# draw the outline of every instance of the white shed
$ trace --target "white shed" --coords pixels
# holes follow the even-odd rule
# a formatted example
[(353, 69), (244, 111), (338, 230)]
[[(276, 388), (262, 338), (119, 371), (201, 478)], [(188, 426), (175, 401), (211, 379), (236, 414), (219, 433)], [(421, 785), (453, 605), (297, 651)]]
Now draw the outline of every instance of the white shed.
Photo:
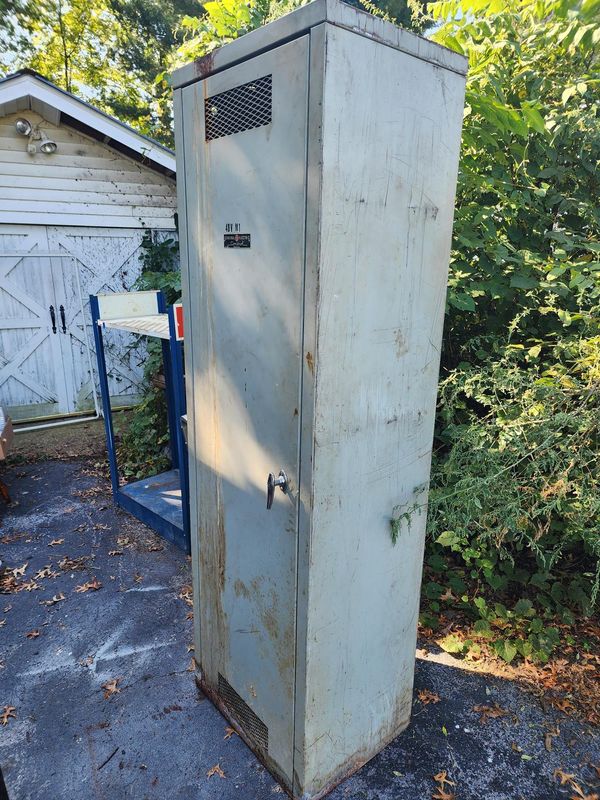
[[(82, 413), (94, 407), (93, 355), (87, 295), (105, 291), (130, 289), (140, 272), (140, 245), (147, 230), (160, 238), (175, 230), (176, 194), (174, 153), (163, 146), (58, 87), (31, 70), (23, 70), (0, 80), (0, 401), (17, 421)], [(116, 405), (131, 403), (138, 394), (143, 358), (124, 340), (114, 340), (111, 352), (110, 390)]]

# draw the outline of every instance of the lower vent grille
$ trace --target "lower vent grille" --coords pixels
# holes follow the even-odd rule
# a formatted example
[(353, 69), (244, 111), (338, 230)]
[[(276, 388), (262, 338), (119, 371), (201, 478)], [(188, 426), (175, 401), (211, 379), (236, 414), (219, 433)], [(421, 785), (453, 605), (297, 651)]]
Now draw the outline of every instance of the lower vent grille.
[(268, 752), (268, 728), (219, 672), (218, 679), (218, 691), (220, 696), (244, 732), (256, 746), (265, 752)]

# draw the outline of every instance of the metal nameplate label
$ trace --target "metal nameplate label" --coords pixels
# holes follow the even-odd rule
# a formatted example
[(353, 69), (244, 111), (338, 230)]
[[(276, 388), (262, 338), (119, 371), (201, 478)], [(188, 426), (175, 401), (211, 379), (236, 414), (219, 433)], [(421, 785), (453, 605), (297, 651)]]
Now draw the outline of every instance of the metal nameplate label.
[(239, 233), (227, 234), (224, 234), (224, 247), (229, 248), (251, 248), (251, 235)]

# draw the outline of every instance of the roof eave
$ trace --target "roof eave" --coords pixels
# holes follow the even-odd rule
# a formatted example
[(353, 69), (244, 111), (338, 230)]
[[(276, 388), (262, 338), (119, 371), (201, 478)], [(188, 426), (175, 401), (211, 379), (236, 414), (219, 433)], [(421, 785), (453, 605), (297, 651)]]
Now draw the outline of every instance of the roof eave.
[[(27, 109), (39, 112), (39, 108), (43, 106), (76, 119), (99, 134), (98, 138), (108, 144), (113, 140), (137, 154), (143, 163), (159, 165), (165, 171), (174, 175), (176, 171), (175, 155), (172, 151), (155, 141), (138, 133), (125, 124), (56, 86), (46, 79), (28, 71), (24, 71), (7, 77), (0, 81), (0, 117), (18, 110), (28, 110), (22, 106), (8, 112), (4, 110), (7, 106), (19, 105), (19, 101), (28, 98)], [(60, 120), (58, 115), (51, 119), (44, 115), (51, 122), (55, 124)]]

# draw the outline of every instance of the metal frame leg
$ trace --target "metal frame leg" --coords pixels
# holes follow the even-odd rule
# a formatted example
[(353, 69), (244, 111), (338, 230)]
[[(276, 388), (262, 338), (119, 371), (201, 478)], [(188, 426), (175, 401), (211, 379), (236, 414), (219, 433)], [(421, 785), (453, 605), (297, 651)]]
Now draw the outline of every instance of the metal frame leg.
[(102, 330), (98, 324), (99, 316), (99, 304), (96, 296), (90, 294), (90, 307), (92, 315), (94, 339), (98, 366), (98, 372), (108, 454), (108, 459), (113, 495), (116, 501), (119, 488), (119, 477), (111, 406)]
[[(175, 413), (174, 391), (172, 361), (170, 344), (167, 340), (161, 339), (163, 366), (165, 381), (165, 390), (167, 405), (167, 411), (172, 468), (177, 469), (180, 467), (179, 458), (179, 450), (177, 444), (177, 439), (178, 419)], [(170, 313), (163, 293), (159, 291), (158, 298), (158, 307), (160, 313)]]
[(182, 508), (183, 528), (186, 539), (188, 553), (190, 546), (189, 491), (187, 449), (181, 425), (181, 416), (186, 413), (186, 404), (183, 365), (183, 343), (176, 339), (176, 326), (174, 310), (172, 306), (168, 310), (168, 314), (170, 337), (169, 341), (170, 359), (172, 371), (172, 388), (171, 397), (176, 424), (175, 439), (178, 455)]

